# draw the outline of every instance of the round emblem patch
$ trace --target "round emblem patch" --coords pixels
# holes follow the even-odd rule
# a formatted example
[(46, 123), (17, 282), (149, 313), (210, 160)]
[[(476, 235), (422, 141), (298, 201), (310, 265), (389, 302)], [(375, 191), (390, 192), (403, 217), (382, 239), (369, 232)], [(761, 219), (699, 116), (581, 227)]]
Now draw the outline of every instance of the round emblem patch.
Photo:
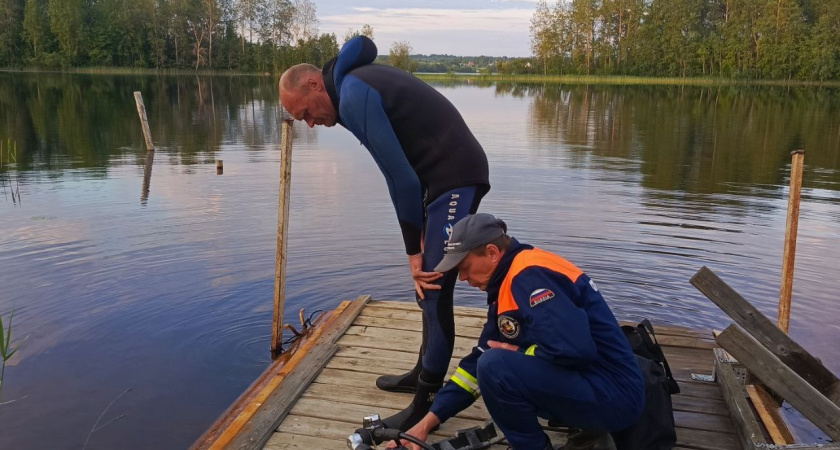
[(520, 333), (520, 324), (516, 320), (509, 316), (500, 315), (497, 320), (498, 328), (503, 336), (509, 339), (515, 339)]

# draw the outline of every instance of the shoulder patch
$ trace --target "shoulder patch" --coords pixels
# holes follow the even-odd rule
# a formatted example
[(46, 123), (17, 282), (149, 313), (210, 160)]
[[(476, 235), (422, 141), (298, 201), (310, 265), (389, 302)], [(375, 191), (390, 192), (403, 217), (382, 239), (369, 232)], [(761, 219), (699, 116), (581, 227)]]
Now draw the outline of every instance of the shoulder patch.
[(597, 292), (599, 291), (595, 283), (591, 278), (589, 281), (589, 283), (593, 290)]
[(538, 289), (533, 291), (530, 295), (530, 306), (534, 307), (542, 303), (555, 297), (555, 295), (552, 290), (546, 289)]
[(498, 316), (497, 322), (498, 328), (501, 333), (505, 337), (509, 339), (514, 339), (519, 336), (521, 329), (519, 322), (513, 318), (509, 316), (505, 315)]

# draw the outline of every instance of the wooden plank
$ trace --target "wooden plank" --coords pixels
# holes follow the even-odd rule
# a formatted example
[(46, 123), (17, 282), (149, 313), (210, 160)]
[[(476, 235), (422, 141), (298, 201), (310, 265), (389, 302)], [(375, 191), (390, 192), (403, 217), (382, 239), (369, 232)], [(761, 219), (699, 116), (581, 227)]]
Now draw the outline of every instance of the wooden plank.
[(726, 313), (785, 364), (835, 404), (840, 406), (840, 379), (827, 369), (820, 362), (783, 332), (771, 321), (709, 269), (703, 266), (691, 279), (691, 283)]
[[(403, 329), (420, 329), (422, 312), (416, 305), (403, 302), (391, 302), (375, 301), (364, 310), (360, 317), (399, 320), (406, 320), (400, 323), (403, 327), (407, 325), (412, 327)], [(486, 308), (457, 307), (454, 309), (455, 315), (456, 332), (459, 327), (467, 327), (482, 328), (487, 319), (487, 312)], [(656, 335), (693, 338), (697, 338), (714, 346), (713, 340), (704, 332), (683, 327), (654, 324)], [(620, 321), (620, 325), (635, 325), (635, 323)], [(385, 328), (397, 328), (393, 326), (388, 326), (386, 321)]]
[[(360, 426), (364, 417), (373, 414), (378, 414), (383, 418), (399, 413), (400, 409), (382, 406), (373, 407), (348, 403), (342, 403), (309, 397), (301, 397), (292, 409), (291, 413), (296, 415), (326, 419), (344, 423), (343, 427), (348, 434)], [(435, 434), (442, 435), (454, 435), (455, 431), (480, 424), (483, 420), (472, 420), (454, 417), (445, 422)], [(403, 404), (390, 406), (403, 407)]]
[(682, 428), (699, 430), (714, 431), (724, 433), (733, 434), (737, 433), (728, 417), (692, 412), (674, 410), (675, 425)]
[[(420, 341), (415, 342), (411, 341), (408, 342), (395, 340), (393, 341), (384, 341), (379, 338), (367, 336), (351, 335), (344, 335), (338, 343), (343, 346), (351, 346), (362, 347), (372, 349), (383, 349), (407, 352), (414, 352), (416, 358), (417, 351), (420, 345)], [(453, 355), (462, 357), (467, 355), (475, 345), (475, 341), (456, 338), (454, 351)]]
[(766, 444), (760, 425), (756, 419), (748, 403), (743, 385), (738, 381), (732, 368), (726, 363), (721, 362), (721, 358), (726, 358), (722, 349), (715, 349), (715, 371), (725, 399), (729, 406), (730, 413), (741, 442), (742, 448), (746, 450), (754, 450), (757, 444), (762, 445)]
[[(379, 375), (385, 373), (385, 367), (390, 371), (409, 370), (415, 365), (415, 360), (408, 358), (401, 360), (393, 358), (391, 354), (409, 354), (400, 352), (390, 352), (383, 355), (378, 352), (371, 352), (360, 357), (357, 348), (342, 348), (327, 365), (326, 369), (336, 369), (367, 373)], [(676, 395), (672, 397), (675, 410), (727, 416), (729, 415), (726, 405), (720, 398), (719, 392), (716, 398), (710, 398), (707, 392), (697, 393), (697, 397), (692, 397), (685, 395)], [(454, 358), (451, 360), (449, 373), (453, 372), (459, 361)], [(365, 388), (358, 388), (362, 392), (372, 395), (377, 392), (387, 394), (383, 391), (375, 389), (368, 393)], [(405, 401), (404, 394), (390, 394), (404, 399), (397, 401)], [(396, 401), (392, 396), (382, 400), (387, 402)], [(718, 385), (710, 384), (712, 388), (719, 391)], [(313, 389), (314, 385), (308, 389)]]
[[(373, 327), (380, 329), (403, 331), (420, 332), (422, 328), (420, 314), (409, 313), (416, 318), (399, 318), (370, 316), (362, 315), (354, 322), (355, 326)], [(712, 338), (702, 338), (689, 336), (662, 334), (657, 332), (657, 339), (660, 345), (664, 346), (706, 349), (711, 349), (717, 347)], [(474, 339), (478, 339), (482, 331), (484, 321), (478, 326), (473, 325), (480, 320), (473, 318), (458, 318), (455, 323), (455, 330), (456, 336)], [(407, 316), (406, 311), (398, 311), (402, 316)]]
[(736, 435), (716, 432), (683, 428), (677, 427), (676, 430), (677, 440), (676, 445), (680, 447), (701, 450), (740, 450), (741, 448)]
[(362, 296), (352, 302), (332, 321), (322, 328), (320, 336), (307, 351), (299, 352), (292, 356), (290, 362), (299, 356), (300, 362), (286, 373), (278, 387), (274, 389), (236, 436), (223, 448), (257, 449), (262, 447), (292, 407), (294, 402), (321, 371), (324, 366), (338, 349), (336, 342), (364, 307), (370, 296)]
[(832, 402), (805, 380), (801, 377), (745, 330), (737, 325), (732, 324), (717, 337), (718, 344), (731, 354), (762, 382), (780, 395), (834, 441), (840, 441), (840, 407)]
[[(376, 318), (405, 321), (404, 324), (412, 323), (418, 330), (421, 325), (422, 315), (422, 311), (418, 309), (416, 311), (400, 309), (394, 309), (387, 307), (380, 307), (370, 306), (365, 309), (360, 317)], [(454, 317), (456, 328), (465, 326), (468, 327), (481, 328), (487, 319), (486, 315), (479, 317), (458, 315)], [(455, 308), (458, 312), (461, 308)]]
[(278, 432), (273, 434), (266, 444), (262, 449), (266, 450), (332, 450), (338, 448), (337, 441), (325, 438), (288, 433), (280, 433)]
[[(382, 405), (403, 405), (411, 401), (413, 395), (387, 392), (374, 387), (361, 387), (349, 384), (343, 385), (311, 384), (301, 397), (332, 401), (338, 403), (344, 403), (378, 408)], [(486, 420), (490, 417), (483, 402), (479, 400), (455, 416), (472, 420)]]
[(724, 394), (719, 385), (709, 382), (691, 380), (677, 379), (681, 390), (679, 396), (687, 396), (699, 398), (704, 398), (723, 401), (724, 399)]
[(748, 385), (744, 387), (758, 414), (775, 445), (781, 445), (794, 444), (795, 440), (779, 410), (779, 407), (767, 392), (760, 386)]
[[(346, 439), (349, 434), (346, 423), (331, 420), (315, 418), (290, 414), (272, 437), (273, 441), (279, 445), (289, 445), (284, 443), (290, 440), (290, 435), (301, 436), (315, 439), (308, 442), (318, 444), (328, 442), (329, 447), (279, 447), (283, 448), (304, 448), (308, 450), (333, 450), (346, 448)], [(435, 442), (451, 436), (439, 435), (436, 431), (428, 441)], [(507, 445), (494, 445), (490, 450), (507, 450)]]
[[(375, 300), (370, 303), (370, 307), (382, 307), (396, 310), (415, 311), (421, 311), (420, 307), (414, 302), (389, 301)], [(454, 315), (457, 317), (476, 317), (486, 319), (487, 315), (486, 308), (464, 307), (453, 308)]]
[[(297, 434), (276, 432), (266, 444), (264, 449), (269, 450), (335, 450), (339, 448), (346, 448), (346, 444), (333, 440)], [(489, 448), (491, 450), (508, 450), (508, 445), (495, 445)]]
[(704, 397), (700, 398), (678, 394), (672, 396), (672, 403), (675, 411), (683, 411), (724, 416), (729, 418), (729, 412), (726, 405), (722, 400), (712, 399)]

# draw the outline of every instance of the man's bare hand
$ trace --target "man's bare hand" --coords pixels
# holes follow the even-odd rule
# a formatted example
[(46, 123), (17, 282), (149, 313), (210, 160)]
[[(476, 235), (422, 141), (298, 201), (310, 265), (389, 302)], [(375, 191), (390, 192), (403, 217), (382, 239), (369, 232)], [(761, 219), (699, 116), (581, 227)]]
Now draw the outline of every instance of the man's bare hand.
[(442, 286), (432, 283), (441, 278), (444, 274), (437, 272), (424, 272), (422, 269), (422, 254), (418, 253), (418, 254), (408, 256), (411, 273), (414, 280), (416, 291), (421, 300), (425, 300), (424, 290), (440, 290)]
[[(440, 421), (434, 413), (429, 412), (413, 427), (406, 432), (408, 434), (426, 443), (426, 441), (430, 432), (435, 426), (440, 425)], [(420, 446), (407, 440), (402, 440), (400, 445), (407, 447), (410, 450), (423, 450)], [(388, 444), (387, 448), (395, 448), (397, 445), (393, 440)]]

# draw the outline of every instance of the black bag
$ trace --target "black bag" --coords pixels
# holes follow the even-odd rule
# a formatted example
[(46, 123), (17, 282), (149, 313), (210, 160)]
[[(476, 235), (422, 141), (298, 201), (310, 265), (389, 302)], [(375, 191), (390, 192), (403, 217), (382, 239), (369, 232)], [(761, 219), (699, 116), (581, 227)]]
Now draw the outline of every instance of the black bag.
[(673, 376), (661, 348), (656, 340), (654, 329), (647, 319), (636, 326), (621, 326), (635, 354), (645, 383), (645, 406), (639, 419), (632, 427), (611, 434), (618, 450), (670, 450), (676, 445), (676, 435), (671, 396), (681, 391)]

